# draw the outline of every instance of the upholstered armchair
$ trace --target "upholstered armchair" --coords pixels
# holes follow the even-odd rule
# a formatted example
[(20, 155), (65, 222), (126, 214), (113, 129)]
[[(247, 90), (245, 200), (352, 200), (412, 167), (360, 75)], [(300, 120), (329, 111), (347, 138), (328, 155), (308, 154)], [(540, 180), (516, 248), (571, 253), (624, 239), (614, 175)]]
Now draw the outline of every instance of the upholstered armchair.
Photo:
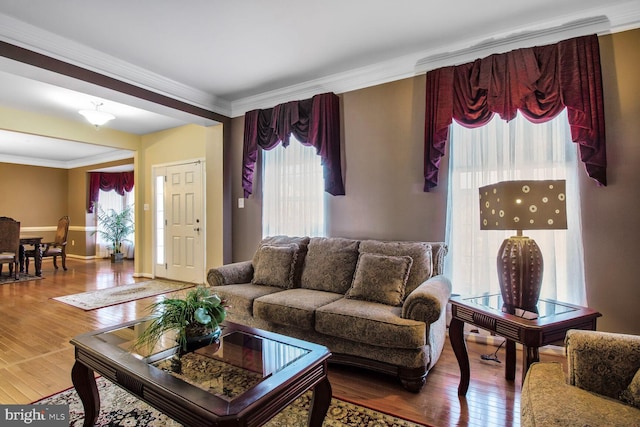
[(9, 271), (10, 275), (13, 275), (15, 280), (18, 280), (19, 262), (20, 234), (20, 222), (8, 217), (0, 217), (0, 275), (2, 272), (2, 267), (5, 263), (9, 265)]
[(539, 362), (531, 365), (522, 387), (521, 402), (521, 426), (640, 426), (640, 336), (591, 331), (571, 330), (567, 333), (565, 341), (568, 367), (567, 377), (560, 363)]
[(36, 255), (34, 250), (42, 249), (42, 258), (53, 257), (53, 264), (55, 269), (58, 269), (57, 258), (59, 256), (62, 262), (62, 266), (65, 271), (67, 270), (66, 263), (66, 252), (67, 238), (70, 220), (68, 216), (63, 216), (58, 221), (55, 239), (53, 242), (42, 243), (42, 248), (36, 248), (32, 250), (25, 251), (25, 257), (26, 265), (25, 270), (28, 274), (29, 266), (29, 258), (34, 258)]

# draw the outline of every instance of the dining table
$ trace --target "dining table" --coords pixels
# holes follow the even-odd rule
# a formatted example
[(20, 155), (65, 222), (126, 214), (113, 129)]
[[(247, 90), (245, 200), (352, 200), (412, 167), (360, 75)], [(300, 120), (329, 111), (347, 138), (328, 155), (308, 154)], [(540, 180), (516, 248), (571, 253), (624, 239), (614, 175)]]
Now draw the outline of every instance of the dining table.
[(22, 236), (21, 234), (20, 239), (19, 258), (20, 268), (20, 272), (23, 273), (25, 269), (25, 246), (32, 246), (35, 253), (34, 259), (35, 269), (35, 276), (41, 276), (42, 274), (41, 268), (42, 264), (42, 236)]

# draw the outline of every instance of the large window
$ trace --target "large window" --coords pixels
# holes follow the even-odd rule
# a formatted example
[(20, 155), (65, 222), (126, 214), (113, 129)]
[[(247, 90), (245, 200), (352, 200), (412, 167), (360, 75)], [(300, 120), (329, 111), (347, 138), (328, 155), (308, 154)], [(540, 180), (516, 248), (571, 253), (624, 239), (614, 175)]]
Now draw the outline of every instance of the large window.
[(263, 200), (262, 223), (263, 237), (278, 235), (301, 236), (324, 236), (326, 232), (324, 182), (321, 161), (314, 147), (303, 145), (292, 136), (289, 145), (285, 149), (281, 143), (271, 150), (262, 150), (263, 160)]
[(507, 123), (496, 116), (488, 125), (474, 129), (465, 128), (454, 122), (451, 130), (447, 233), (449, 253), (445, 259), (445, 272), (452, 280), (454, 292), (466, 295), (480, 295), (484, 293), (499, 293), (496, 259), (501, 242), (510, 235), (515, 235), (515, 231), (480, 231), (478, 187), (501, 181), (524, 179), (567, 179), (567, 202), (568, 230), (526, 230), (526, 235), (535, 239), (542, 251), (544, 262), (544, 270), (541, 296), (579, 304), (586, 304), (584, 280), (579, 196), (577, 178), (576, 144), (571, 142), (566, 114), (564, 112), (553, 120), (542, 124), (532, 124), (521, 116)]

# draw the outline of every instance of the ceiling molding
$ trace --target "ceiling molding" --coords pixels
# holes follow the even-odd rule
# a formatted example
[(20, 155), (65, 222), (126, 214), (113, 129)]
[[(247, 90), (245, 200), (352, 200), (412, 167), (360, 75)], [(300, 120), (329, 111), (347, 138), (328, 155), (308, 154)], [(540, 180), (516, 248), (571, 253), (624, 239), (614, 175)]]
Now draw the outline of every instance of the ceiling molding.
[(57, 35), (6, 15), (0, 13), (0, 40), (59, 60), (160, 94), (221, 114), (228, 117), (230, 113), (230, 102), (225, 100), (162, 76), (71, 40)]
[(561, 40), (595, 33), (601, 35), (640, 27), (640, 1), (632, 0), (615, 6), (604, 5), (593, 9), (577, 10), (569, 16), (561, 16), (554, 20), (535, 23), (525, 28), (515, 28), (511, 31), (498, 34), (487, 34), (481, 38), (434, 47), (390, 60), (312, 80), (232, 101), (220, 98), (156, 74), (62, 37), (50, 33), (0, 13), (0, 39), (20, 46), (120, 80), (229, 117), (237, 117), (252, 109), (267, 108), (295, 99), (305, 99), (319, 93), (328, 92), (342, 93), (389, 82), (421, 74), (438, 67), (458, 64), (496, 53), (500, 53), (517, 48), (554, 43)]
[(0, 154), (0, 163), (6, 163), (45, 167), (64, 169), (71, 169), (127, 159), (133, 159), (134, 153), (128, 150), (117, 150), (115, 149), (111, 152), (103, 153), (93, 156), (86, 157), (69, 161), (61, 161), (41, 158), (16, 156), (12, 155)]

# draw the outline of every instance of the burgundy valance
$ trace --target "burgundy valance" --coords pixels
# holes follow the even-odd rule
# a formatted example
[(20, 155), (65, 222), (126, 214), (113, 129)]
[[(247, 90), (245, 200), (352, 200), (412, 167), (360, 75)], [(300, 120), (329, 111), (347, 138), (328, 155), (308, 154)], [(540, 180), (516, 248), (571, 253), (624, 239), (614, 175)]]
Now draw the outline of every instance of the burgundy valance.
[(450, 125), (454, 119), (465, 127), (480, 127), (489, 122), (496, 112), (503, 119), (508, 121), (514, 118), (519, 110), (530, 122), (541, 123), (552, 119), (566, 107), (573, 141), (579, 144), (580, 157), (589, 176), (593, 178), (601, 185), (606, 185), (605, 127), (598, 37), (594, 35), (566, 40), (552, 45), (515, 50), (507, 53), (494, 55), (458, 66), (445, 67), (428, 72), (426, 76), (426, 104), (424, 170), (425, 192), (437, 185), (440, 161), (444, 153)]
[(248, 198), (252, 192), (255, 164), (257, 160), (258, 148), (269, 150), (275, 147), (280, 141), (286, 147), (292, 134), (303, 144), (315, 147), (317, 153), (321, 158), (324, 171), (325, 191), (333, 195), (345, 195), (341, 169), (339, 97), (333, 93), (317, 94), (310, 99), (285, 103), (269, 109), (255, 110), (245, 113), (245, 122), (243, 156), (242, 184), (244, 191), (244, 197)]
[(93, 213), (93, 205), (99, 201), (99, 190), (108, 191), (115, 190), (119, 195), (123, 195), (127, 192), (130, 192), (134, 186), (134, 174), (133, 170), (128, 172), (109, 173), (105, 172), (89, 172), (89, 194), (87, 208), (87, 213)]

